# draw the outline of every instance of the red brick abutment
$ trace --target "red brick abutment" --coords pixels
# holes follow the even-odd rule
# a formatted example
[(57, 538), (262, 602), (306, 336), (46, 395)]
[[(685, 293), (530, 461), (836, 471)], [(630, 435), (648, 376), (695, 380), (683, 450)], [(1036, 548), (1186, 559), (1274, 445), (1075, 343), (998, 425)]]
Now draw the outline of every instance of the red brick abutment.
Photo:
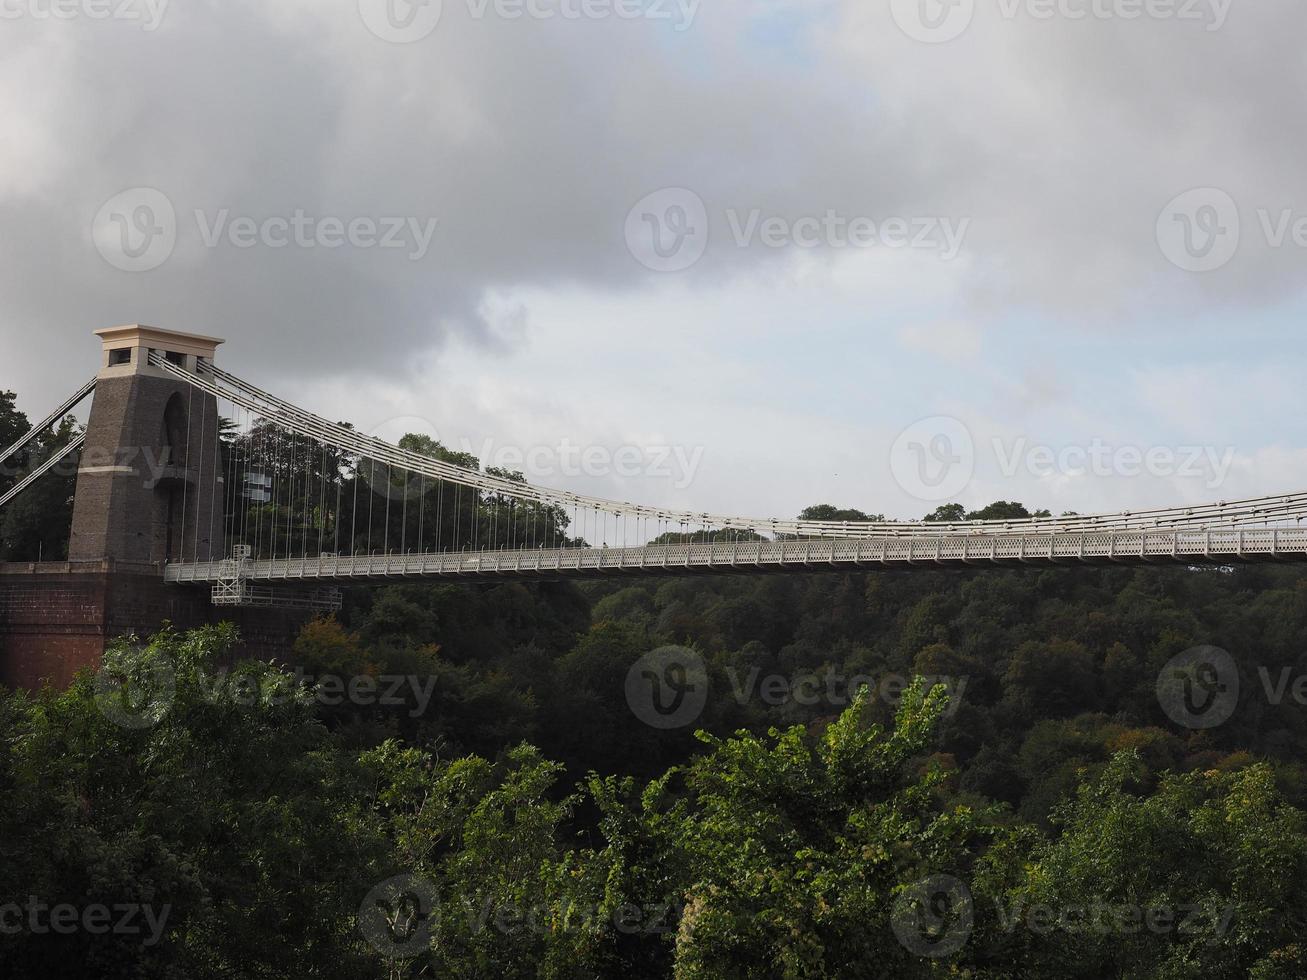
[(106, 561), (43, 563), (0, 563), (0, 687), (36, 689), (47, 683), (61, 689), (67, 686), (81, 667), (97, 667), (106, 646), (119, 637), (131, 635), (146, 637), (168, 623), (180, 629), (232, 621), (241, 632), (242, 646), (237, 656), (288, 662), (295, 637), (311, 613), (274, 609), (218, 609), (211, 605), (207, 588), (164, 583), (161, 570), (157, 565)]

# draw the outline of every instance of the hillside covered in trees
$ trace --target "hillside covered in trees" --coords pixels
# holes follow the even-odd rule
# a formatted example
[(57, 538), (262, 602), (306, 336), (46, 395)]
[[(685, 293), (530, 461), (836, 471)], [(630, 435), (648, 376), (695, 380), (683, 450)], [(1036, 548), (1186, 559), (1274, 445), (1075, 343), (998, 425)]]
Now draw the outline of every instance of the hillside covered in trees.
[[(1303, 684), (1307, 573), (1271, 566), (1234, 569), (1087, 569), (637, 580), (478, 587), (412, 584), (352, 592), (340, 617), (307, 626), (287, 667), (232, 661), (228, 629), (122, 644), (99, 676), (86, 675), (69, 691), (4, 699), (0, 870), (0, 966), (8, 976), (47, 976), (52, 963), (108, 976), (1009, 977), (1287, 977), (1303, 975), (1307, 836)], [(1237, 674), (1185, 691), (1223, 698), (1221, 718), (1177, 715), (1165, 694), (1174, 663), (1194, 648), (1227, 650)], [(41, 908), (140, 905), (136, 931), (54, 931)]]

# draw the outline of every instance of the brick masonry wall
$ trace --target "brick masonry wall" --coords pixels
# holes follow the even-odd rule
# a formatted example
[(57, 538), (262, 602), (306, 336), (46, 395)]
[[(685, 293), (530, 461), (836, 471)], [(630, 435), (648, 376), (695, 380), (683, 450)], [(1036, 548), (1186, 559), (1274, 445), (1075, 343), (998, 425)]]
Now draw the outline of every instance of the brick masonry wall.
[(217, 609), (210, 604), (206, 589), (164, 584), (158, 571), (148, 566), (125, 566), (107, 562), (80, 563), (0, 564), (0, 687), (36, 689), (47, 683), (60, 689), (67, 686), (81, 667), (97, 667), (105, 647), (113, 638), (129, 635), (148, 636), (168, 621), (181, 630), (226, 621), (235, 623), (244, 641), (236, 656), (289, 663), (294, 639), (310, 615), (300, 611), (251, 609)]

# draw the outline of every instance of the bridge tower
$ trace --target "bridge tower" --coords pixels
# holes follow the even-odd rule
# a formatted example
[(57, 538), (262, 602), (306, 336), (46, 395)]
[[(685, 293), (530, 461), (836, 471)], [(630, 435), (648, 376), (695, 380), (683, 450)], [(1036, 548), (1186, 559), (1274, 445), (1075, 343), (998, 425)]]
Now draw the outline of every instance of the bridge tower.
[(95, 331), (102, 341), (101, 363), (77, 479), (69, 554), (70, 562), (107, 560), (158, 565), (171, 560), (205, 561), (225, 558), (222, 515), (223, 497), (217, 399), (149, 364), (149, 354), (156, 351), (186, 371), (195, 372), (212, 363), (221, 339), (153, 328), (137, 324)]
[(291, 608), (215, 608), (208, 587), (165, 583), (164, 562), (221, 560), (226, 557), (222, 517), (224, 496), (216, 398), (148, 363), (153, 350), (188, 372), (204, 371), (223, 340), (135, 324), (95, 331), (101, 342), (101, 359), (78, 472), (68, 561), (0, 564), (0, 687), (37, 688), (45, 682), (64, 687), (79, 668), (96, 667), (107, 644), (124, 635), (148, 636), (166, 622), (181, 630), (219, 621), (233, 621), (243, 638), (239, 656), (288, 661), (297, 633), (313, 613)]

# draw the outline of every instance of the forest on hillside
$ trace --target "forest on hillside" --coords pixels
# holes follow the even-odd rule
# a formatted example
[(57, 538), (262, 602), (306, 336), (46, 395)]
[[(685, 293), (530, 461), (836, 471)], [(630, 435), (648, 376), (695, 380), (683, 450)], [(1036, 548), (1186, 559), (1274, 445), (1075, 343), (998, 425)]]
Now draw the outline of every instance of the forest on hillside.
[[(1086, 568), (628, 579), (480, 585), (417, 583), (347, 590), (340, 614), (308, 623), (282, 663), (245, 662), (230, 626), (125, 640), (68, 689), (0, 696), (0, 969), (5, 976), (262, 977), (1296, 977), (1307, 971), (1307, 649), (1307, 573), (1270, 565), (1235, 568)], [(1, 558), (56, 557), (66, 535), (74, 469), (42, 481), (0, 523)], [(231, 518), (284, 526), (304, 546), (335, 529), (329, 509), (294, 516), (272, 499)], [(487, 493), (449, 507), (450, 521), (490, 527), (503, 501)], [(1002, 500), (974, 513), (945, 505), (925, 521), (1030, 517), (1023, 504)], [(364, 536), (404, 535), (403, 517), (379, 507)], [(880, 516), (819, 504), (802, 519), (855, 522)], [(26, 428), (7, 395), (0, 398), (0, 442)], [(329, 478), (374, 491), (344, 459)], [(548, 513), (541, 534), (567, 540), (566, 515)], [(409, 447), (474, 467), (435, 443)], [(36, 457), (76, 431), (66, 420)]]
[[(45, 976), (53, 963), (105, 976), (1008, 977), (1289, 977), (1302, 975), (1307, 845), (1302, 691), (1307, 575), (1274, 567), (882, 573), (480, 586), (409, 584), (351, 592), (342, 615), (304, 628), (288, 667), (234, 660), (235, 635), (223, 628), (124, 643), (68, 691), (7, 695), (2, 704), (0, 965), (9, 976)], [(56, 932), (41, 915), (96, 906), (141, 908), (123, 930)], [(1236, 673), (1207, 675), (1225, 650)], [(1168, 698), (1172, 679), (1182, 685), (1189, 701)]]

